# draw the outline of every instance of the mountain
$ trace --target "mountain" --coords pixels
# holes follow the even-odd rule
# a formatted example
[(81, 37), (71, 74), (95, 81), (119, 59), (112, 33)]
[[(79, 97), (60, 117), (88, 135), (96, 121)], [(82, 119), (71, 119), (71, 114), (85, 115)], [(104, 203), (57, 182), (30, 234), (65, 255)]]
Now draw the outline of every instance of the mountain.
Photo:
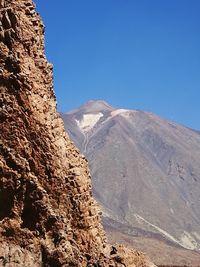
[(101, 225), (100, 210), (92, 196), (90, 175), (87, 163), (83, 156), (70, 140), (64, 129), (64, 125), (56, 109), (56, 103), (53, 89), (52, 70), (52, 65), (47, 62), (44, 52), (44, 26), (31, 0), (0, 0), (0, 90), (1, 94), (0, 105), (0, 118), (1, 122), (0, 133), (0, 260), (0, 266), (14, 267), (42, 267), (64, 267), (114, 266), (118, 267), (125, 266), (155, 266), (141, 253), (126, 248), (122, 246), (112, 247), (107, 244), (105, 233)]
[[(104, 225), (111, 239), (117, 240), (121, 239), (132, 242), (130, 236), (145, 237), (148, 242), (154, 242), (149, 247), (159, 240), (164, 248), (162, 253), (169, 252), (168, 260), (176, 264), (176, 259), (172, 259), (170, 249), (175, 248), (183, 253), (192, 255), (190, 259), (182, 255), (183, 261), (177, 262), (185, 264), (195, 257), (198, 263), (200, 258), (198, 253), (189, 252), (185, 249), (200, 251), (200, 211), (199, 207), (200, 201), (200, 134), (193, 130), (161, 118), (151, 113), (138, 110), (115, 109), (103, 101), (90, 101), (79, 108), (68, 113), (61, 113), (67, 131), (71, 138), (88, 160), (91, 171), (94, 196), (103, 208)], [(159, 250), (155, 246), (155, 250), (147, 249), (152, 255)], [(154, 256), (159, 261), (160, 255)]]

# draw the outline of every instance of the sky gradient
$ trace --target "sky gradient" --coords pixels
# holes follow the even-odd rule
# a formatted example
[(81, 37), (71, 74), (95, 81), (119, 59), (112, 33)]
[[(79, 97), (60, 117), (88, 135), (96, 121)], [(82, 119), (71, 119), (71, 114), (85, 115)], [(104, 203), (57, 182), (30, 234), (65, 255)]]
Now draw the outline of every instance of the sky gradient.
[(195, 129), (200, 130), (200, 0), (68, 0), (48, 1), (36, 0), (37, 9), (41, 15), (46, 27), (46, 51), (48, 60), (54, 64), (54, 82), (58, 105), (58, 110), (64, 112), (75, 108), (90, 100), (98, 99), (105, 100), (111, 105), (117, 108), (139, 109), (155, 113), (160, 116)]

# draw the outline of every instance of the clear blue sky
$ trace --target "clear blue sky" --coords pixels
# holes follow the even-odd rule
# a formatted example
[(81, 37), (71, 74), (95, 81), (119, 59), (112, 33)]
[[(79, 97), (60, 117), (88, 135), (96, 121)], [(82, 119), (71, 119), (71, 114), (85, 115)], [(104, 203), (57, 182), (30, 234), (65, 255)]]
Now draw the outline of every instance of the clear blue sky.
[(89, 100), (100, 99), (107, 101), (111, 106), (132, 109), (140, 109), (153, 112), (163, 117), (196, 129), (200, 129), (200, 0), (66, 0), (48, 1), (36, 0), (37, 8), (41, 15), (46, 26), (46, 51), (48, 60), (54, 64), (54, 81), (59, 111), (68, 111), (81, 105)]

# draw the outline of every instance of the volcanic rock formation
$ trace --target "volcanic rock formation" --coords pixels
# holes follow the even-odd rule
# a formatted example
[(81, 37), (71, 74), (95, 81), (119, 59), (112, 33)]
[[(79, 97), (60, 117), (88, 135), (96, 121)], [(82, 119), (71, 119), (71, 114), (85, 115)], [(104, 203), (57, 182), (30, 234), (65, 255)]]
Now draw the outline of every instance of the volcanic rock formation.
[(35, 7), (31, 0), (0, 0), (0, 92), (1, 96), (0, 103), (1, 136), (0, 147), (0, 249), (0, 266), (35, 266), (50, 266), (54, 267), (63, 266), (126, 266), (133, 266), (140, 259), (140, 264), (147, 264), (145, 257), (134, 252), (128, 252), (128, 256), (123, 256), (125, 248), (121, 247), (115, 248), (115, 254), (111, 255), (100, 221), (101, 212), (92, 196), (89, 170), (85, 158), (71, 142), (65, 132), (63, 124), (56, 110), (56, 103), (53, 91), (52, 76), (52, 65), (48, 63), (44, 54), (44, 27), (39, 16), (35, 11)]
[[(168, 264), (197, 264), (200, 260), (200, 253), (191, 252), (184, 249), (200, 250), (200, 212), (199, 208), (200, 200), (200, 134), (195, 131), (163, 119), (151, 113), (137, 110), (115, 109), (103, 101), (90, 101), (78, 109), (62, 115), (66, 129), (72, 139), (89, 161), (89, 165), (91, 170), (94, 196), (102, 206), (104, 211), (104, 224), (112, 240), (123, 240), (125, 244), (135, 245), (137, 239), (141, 250), (141, 248), (150, 253), (159, 264), (167, 264), (164, 259), (168, 260)], [(144, 237), (143, 241), (139, 241), (138, 237)]]

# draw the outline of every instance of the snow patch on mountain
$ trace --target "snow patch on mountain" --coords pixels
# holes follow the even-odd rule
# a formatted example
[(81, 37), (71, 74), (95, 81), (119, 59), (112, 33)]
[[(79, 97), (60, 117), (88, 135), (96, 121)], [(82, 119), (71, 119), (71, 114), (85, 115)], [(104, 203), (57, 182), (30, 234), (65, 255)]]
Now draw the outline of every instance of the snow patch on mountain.
[(101, 113), (91, 114), (84, 114), (82, 119), (79, 121), (80, 120), (76, 120), (76, 122), (78, 126), (80, 129), (84, 134), (90, 131), (96, 124), (100, 119), (102, 116), (103, 118), (103, 113), (99, 112)]
[(193, 232), (193, 234), (197, 240), (198, 239), (200, 242), (200, 234), (196, 233), (198, 232)]
[(129, 113), (130, 111), (126, 109), (117, 109), (111, 112), (111, 114), (112, 117), (119, 115), (121, 115), (125, 113)]
[(181, 237), (181, 241), (185, 246), (186, 248), (190, 249), (194, 250), (192, 249), (197, 249), (198, 247), (198, 245), (196, 241), (188, 232), (184, 231), (184, 232)]

